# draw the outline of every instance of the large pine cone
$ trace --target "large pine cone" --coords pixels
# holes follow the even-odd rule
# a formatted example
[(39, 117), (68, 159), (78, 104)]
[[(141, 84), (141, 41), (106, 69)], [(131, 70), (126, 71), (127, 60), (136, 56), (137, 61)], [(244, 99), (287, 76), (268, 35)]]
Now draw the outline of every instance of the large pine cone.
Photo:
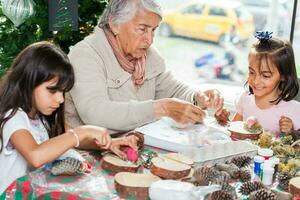
[(225, 183), (220, 186), (222, 186), (222, 190), (223, 190), (229, 193), (230, 194), (236, 199), (237, 197), (236, 191), (235, 187), (234, 187), (227, 183)]
[(277, 196), (273, 191), (265, 189), (261, 189), (251, 193), (249, 197), (250, 200), (278, 200), (278, 197)]
[(82, 163), (81, 161), (74, 158), (69, 157), (63, 160), (59, 160), (54, 162), (52, 167), (51, 172), (54, 175), (76, 175), (80, 173), (81, 173), (82, 167)]
[(239, 189), (239, 192), (244, 195), (249, 195), (250, 193), (264, 188), (264, 185), (260, 182), (255, 182), (247, 181), (249, 182), (245, 182)]
[(218, 172), (218, 171), (211, 167), (203, 166), (205, 167), (201, 167), (197, 169), (196, 169), (193, 175), (193, 178), (197, 181), (195, 181), (197, 185), (208, 185), (215, 180), (215, 179), (219, 173)]
[(215, 167), (217, 170), (224, 171), (230, 174), (231, 177), (235, 179), (239, 178), (240, 172), (239, 166), (238, 168), (235, 164), (231, 163), (228, 163), (230, 164), (216, 164)]
[(251, 180), (251, 174), (249, 170), (241, 170), (240, 173), (240, 179), (242, 182), (246, 182)]
[(230, 161), (240, 168), (249, 166), (251, 161), (251, 158), (248, 156), (239, 156), (235, 157)]
[(215, 191), (210, 194), (209, 193), (208, 200), (232, 200), (234, 199), (232, 195), (226, 191), (222, 190), (217, 190), (219, 191)]

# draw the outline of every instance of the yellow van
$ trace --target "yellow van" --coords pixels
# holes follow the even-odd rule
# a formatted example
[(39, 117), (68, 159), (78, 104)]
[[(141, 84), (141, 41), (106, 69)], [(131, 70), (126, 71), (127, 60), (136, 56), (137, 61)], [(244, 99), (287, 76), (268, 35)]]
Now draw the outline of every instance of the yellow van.
[(247, 40), (254, 32), (255, 28), (253, 17), (240, 3), (232, 0), (195, 0), (185, 4), (184, 4), (173, 10), (166, 11), (159, 29), (159, 35), (169, 37), (167, 36), (176, 35), (199, 39), (216, 42), (223, 42), (225, 35), (235, 29), (235, 33), (241, 41)]

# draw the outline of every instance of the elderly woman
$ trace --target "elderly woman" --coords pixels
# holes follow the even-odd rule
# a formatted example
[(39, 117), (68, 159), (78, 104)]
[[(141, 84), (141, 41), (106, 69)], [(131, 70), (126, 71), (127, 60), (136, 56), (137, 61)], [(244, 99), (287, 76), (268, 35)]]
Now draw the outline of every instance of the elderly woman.
[(167, 116), (182, 124), (189, 123), (201, 122), (205, 114), (203, 109), (210, 107), (220, 110), (223, 105), (223, 100), (215, 90), (210, 90), (203, 92), (197, 92), (182, 83), (178, 82), (166, 68), (164, 60), (158, 52), (151, 46), (155, 32), (162, 18), (161, 8), (152, 0), (110, 0), (108, 5), (103, 14), (100, 22), (93, 33), (72, 47), (69, 56), (75, 71), (75, 85), (67, 96), (66, 103), (66, 119), (70, 126), (74, 127), (83, 124), (91, 124), (105, 127), (112, 131), (127, 131), (161, 118)]

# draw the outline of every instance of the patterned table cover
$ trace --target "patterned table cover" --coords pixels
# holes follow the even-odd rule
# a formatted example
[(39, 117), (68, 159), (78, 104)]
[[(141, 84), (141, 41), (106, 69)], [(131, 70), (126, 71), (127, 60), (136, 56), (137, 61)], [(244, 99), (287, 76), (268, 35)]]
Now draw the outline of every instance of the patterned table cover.
[[(111, 171), (101, 169), (101, 161), (102, 155), (98, 152), (81, 151), (81, 153), (86, 160), (92, 164), (92, 171), (90, 175), (68, 176), (53, 176), (47, 169), (38, 169), (25, 176), (19, 178), (12, 183), (0, 197), (0, 200), (5, 199), (9, 200), (12, 199), (35, 199), (48, 200), (52, 199), (83, 200), (117, 200), (121, 199), (114, 187), (114, 176)], [(143, 151), (154, 151), (158, 153), (166, 153), (166, 151), (164, 150), (147, 146)], [(91, 188), (98, 184), (98, 188), (104, 183), (103, 191), (98, 191), (94, 189), (90, 190), (84, 188), (91, 186)], [(143, 173), (143, 171), (148, 171), (141, 167), (138, 173)], [(125, 199), (135, 199), (135, 196), (129, 196)]]

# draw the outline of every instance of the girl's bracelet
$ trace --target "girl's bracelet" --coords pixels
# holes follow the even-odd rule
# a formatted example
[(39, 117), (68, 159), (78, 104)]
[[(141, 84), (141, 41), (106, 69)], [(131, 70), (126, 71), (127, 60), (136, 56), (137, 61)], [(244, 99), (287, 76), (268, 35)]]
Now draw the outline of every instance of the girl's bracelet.
[(76, 145), (75, 146), (76, 148), (79, 147), (80, 143), (79, 138), (77, 134), (73, 129), (69, 129), (68, 132), (72, 133), (76, 139)]

